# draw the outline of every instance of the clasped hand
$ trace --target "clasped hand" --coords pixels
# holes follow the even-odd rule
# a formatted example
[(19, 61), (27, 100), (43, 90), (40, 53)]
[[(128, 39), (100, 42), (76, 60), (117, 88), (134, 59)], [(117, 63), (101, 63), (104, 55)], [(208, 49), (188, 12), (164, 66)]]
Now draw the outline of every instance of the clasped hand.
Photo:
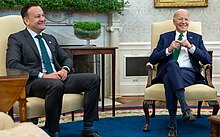
[(49, 78), (58, 79), (62, 81), (64, 81), (67, 77), (68, 72), (64, 69), (61, 69), (60, 71), (48, 74), (44, 74), (43, 77), (44, 78)]
[(179, 41), (181, 40), (174, 40), (168, 48), (168, 51), (171, 53), (174, 49), (178, 49), (180, 46), (185, 47), (188, 49), (190, 49), (192, 46), (187, 39), (183, 40)]

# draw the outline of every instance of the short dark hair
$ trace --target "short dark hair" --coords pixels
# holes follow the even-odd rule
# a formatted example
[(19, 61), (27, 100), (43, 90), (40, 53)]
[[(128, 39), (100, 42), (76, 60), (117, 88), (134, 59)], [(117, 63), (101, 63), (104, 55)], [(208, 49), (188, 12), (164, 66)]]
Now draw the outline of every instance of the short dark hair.
[(22, 18), (26, 17), (27, 15), (28, 17), (28, 12), (27, 14), (28, 9), (30, 9), (32, 7), (37, 6), (41, 6), (37, 3), (29, 3), (25, 5), (22, 7), (20, 14), (21, 13)]

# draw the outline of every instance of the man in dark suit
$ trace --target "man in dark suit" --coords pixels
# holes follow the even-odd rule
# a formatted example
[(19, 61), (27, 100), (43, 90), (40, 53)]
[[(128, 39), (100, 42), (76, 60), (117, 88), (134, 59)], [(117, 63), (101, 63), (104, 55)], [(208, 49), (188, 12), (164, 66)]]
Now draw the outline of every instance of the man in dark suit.
[(94, 130), (93, 125), (93, 121), (98, 120), (98, 103), (100, 92), (100, 79), (98, 75), (89, 73), (81, 74), (72, 74), (72, 68), (73, 64), (72, 60), (61, 48), (56, 40), (52, 35), (46, 34), (42, 32), (46, 27), (46, 19), (44, 13), (42, 9), (39, 5), (34, 3), (31, 3), (24, 6), (21, 10), (21, 14), (24, 23), (27, 28), (18, 32), (10, 35), (8, 41), (8, 46), (6, 60), (8, 68), (13, 68), (23, 70), (29, 72), (29, 78), (28, 82), (26, 86), (27, 95), (40, 97), (45, 99), (45, 108), (48, 131), (48, 134), (53, 137), (59, 137), (59, 121), (61, 112), (62, 102), (62, 98), (64, 93), (80, 93), (84, 92), (84, 127), (81, 133), (81, 137), (101, 137), (98, 132)]
[(186, 121), (189, 120), (196, 120), (192, 113), (185, 99), (184, 88), (188, 86), (199, 82), (205, 84), (204, 77), (201, 75), (199, 61), (205, 64), (211, 63), (211, 58), (203, 43), (202, 36), (198, 34), (188, 31), (188, 27), (190, 22), (189, 17), (189, 11), (182, 9), (180, 9), (175, 12), (173, 19), (173, 23), (177, 29), (174, 31), (168, 32), (160, 35), (157, 47), (153, 51), (149, 59), (152, 64), (158, 64), (157, 75), (153, 81), (153, 83), (164, 83), (165, 92), (167, 109), (168, 109), (170, 117), (169, 125), (168, 137), (178, 137), (177, 128), (176, 118), (177, 104), (177, 99), (181, 106), (182, 114), (183, 112), (182, 120)]

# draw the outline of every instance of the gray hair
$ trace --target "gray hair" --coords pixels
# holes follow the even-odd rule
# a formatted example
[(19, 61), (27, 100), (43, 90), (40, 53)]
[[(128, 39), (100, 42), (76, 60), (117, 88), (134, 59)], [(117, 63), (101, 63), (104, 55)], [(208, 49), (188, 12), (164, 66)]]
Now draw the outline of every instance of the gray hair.
[(177, 13), (183, 11), (183, 12), (187, 12), (189, 16), (189, 11), (185, 9), (179, 9), (175, 11), (174, 14), (173, 18), (175, 18)]

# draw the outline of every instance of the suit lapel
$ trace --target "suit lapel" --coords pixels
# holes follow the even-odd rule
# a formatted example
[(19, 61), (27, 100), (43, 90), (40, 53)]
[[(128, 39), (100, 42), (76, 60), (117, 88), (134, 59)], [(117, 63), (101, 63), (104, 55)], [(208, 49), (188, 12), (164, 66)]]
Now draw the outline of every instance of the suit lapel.
[(193, 44), (194, 43), (194, 39), (192, 33), (191, 32), (187, 32), (187, 39), (189, 42), (189, 43)]
[(54, 43), (52, 39), (51, 40), (51, 36), (49, 36), (43, 33), (42, 35), (48, 46), (49, 47), (53, 57), (55, 56), (53, 54), (55, 50), (54, 46)]
[(29, 44), (29, 45), (33, 50), (40, 59), (40, 55), (35, 42), (30, 34), (27, 30), (27, 28), (24, 32), (24, 35), (26, 39)]

